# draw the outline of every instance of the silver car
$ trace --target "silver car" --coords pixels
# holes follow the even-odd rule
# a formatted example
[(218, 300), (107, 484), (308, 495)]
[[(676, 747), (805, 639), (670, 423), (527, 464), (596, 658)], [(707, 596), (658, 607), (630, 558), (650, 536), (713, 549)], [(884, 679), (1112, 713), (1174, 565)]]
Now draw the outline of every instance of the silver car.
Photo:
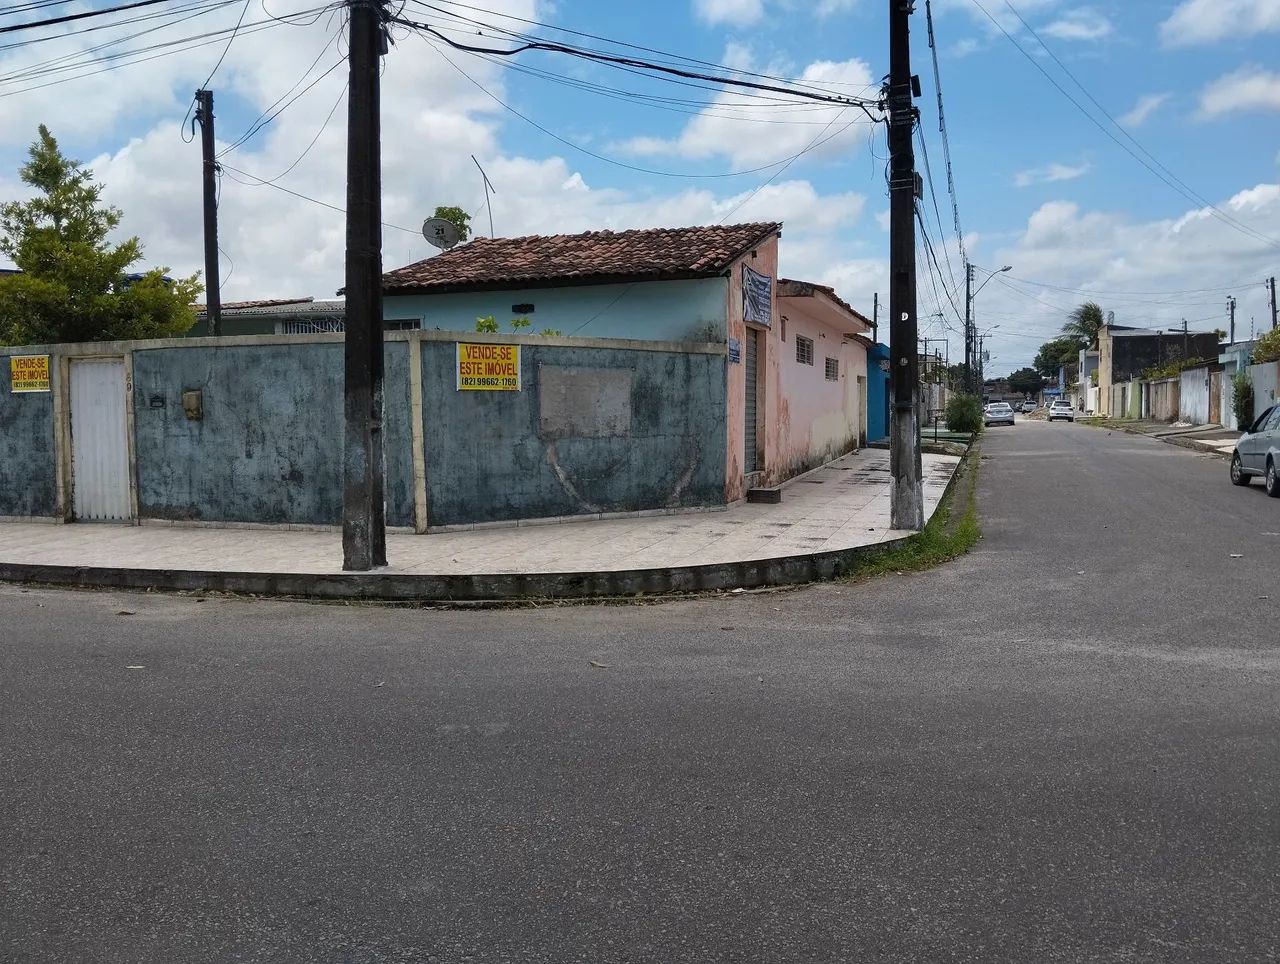
[(1280, 405), (1275, 405), (1263, 412), (1246, 430), (1237, 442), (1231, 459), (1230, 476), (1234, 485), (1247, 486), (1255, 475), (1263, 477), (1266, 491), (1269, 496), (1280, 498)]
[(1002, 424), (1015, 425), (1015, 415), (1013, 409), (1006, 402), (999, 402), (988, 405), (984, 413), (984, 424), (989, 427), (994, 424)]

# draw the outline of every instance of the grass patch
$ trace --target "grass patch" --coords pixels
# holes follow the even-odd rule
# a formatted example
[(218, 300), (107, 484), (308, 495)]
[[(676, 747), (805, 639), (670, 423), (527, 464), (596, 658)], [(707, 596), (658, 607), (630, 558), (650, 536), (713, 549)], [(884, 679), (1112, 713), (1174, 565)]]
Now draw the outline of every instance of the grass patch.
[(844, 577), (845, 581), (858, 582), (884, 575), (925, 571), (964, 555), (982, 538), (978, 518), (976, 496), (980, 461), (977, 444), (971, 445), (967, 454), (958, 467), (956, 480), (932, 517), (921, 532), (907, 538), (905, 542), (860, 562)]

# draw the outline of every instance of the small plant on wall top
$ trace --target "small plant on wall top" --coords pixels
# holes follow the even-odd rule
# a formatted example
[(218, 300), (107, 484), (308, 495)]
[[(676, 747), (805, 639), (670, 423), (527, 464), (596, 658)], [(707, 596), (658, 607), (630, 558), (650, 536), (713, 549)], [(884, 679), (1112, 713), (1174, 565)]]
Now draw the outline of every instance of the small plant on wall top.
[[(476, 318), (475, 331), (479, 333), (500, 333), (500, 327), (494, 315)], [(510, 324), (512, 333), (522, 333), (531, 327), (532, 323), (530, 319), (524, 316), (511, 319)], [(561, 336), (561, 330), (548, 328), (538, 333), (545, 337)]]

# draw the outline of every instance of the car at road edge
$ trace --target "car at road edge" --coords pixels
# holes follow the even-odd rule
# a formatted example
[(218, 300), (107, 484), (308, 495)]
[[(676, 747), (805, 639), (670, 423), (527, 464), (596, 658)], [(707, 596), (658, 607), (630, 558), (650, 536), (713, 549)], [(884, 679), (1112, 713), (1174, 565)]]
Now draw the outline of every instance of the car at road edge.
[(1232, 483), (1238, 486), (1248, 486), (1255, 476), (1262, 476), (1267, 495), (1280, 499), (1280, 403), (1267, 409), (1247, 428), (1236, 443), (1231, 457), (1230, 476)]

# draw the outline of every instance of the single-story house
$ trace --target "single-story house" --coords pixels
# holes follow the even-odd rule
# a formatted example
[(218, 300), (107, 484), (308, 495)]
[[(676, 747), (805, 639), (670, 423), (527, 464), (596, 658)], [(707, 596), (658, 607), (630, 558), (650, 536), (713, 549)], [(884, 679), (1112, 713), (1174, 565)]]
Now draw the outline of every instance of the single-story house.
[(431, 329), (475, 331), (478, 319), (491, 319), (500, 331), (512, 330), (513, 321), (529, 332), (549, 331), (568, 336), (722, 344), (727, 358), (726, 501), (741, 499), (749, 488), (773, 486), (802, 471), (856, 448), (867, 435), (868, 393), (865, 346), (856, 339), (872, 330), (871, 323), (825, 286), (778, 279), (778, 222), (479, 239), (384, 274), (384, 317), (388, 323)]
[[(341, 299), (318, 300), (311, 297), (296, 298), (230, 302), (221, 305), (221, 336), (230, 336), (265, 334), (312, 334), (344, 331), (345, 301)], [(203, 337), (209, 335), (206, 305), (196, 305), (197, 322), (187, 333), (187, 337)]]

